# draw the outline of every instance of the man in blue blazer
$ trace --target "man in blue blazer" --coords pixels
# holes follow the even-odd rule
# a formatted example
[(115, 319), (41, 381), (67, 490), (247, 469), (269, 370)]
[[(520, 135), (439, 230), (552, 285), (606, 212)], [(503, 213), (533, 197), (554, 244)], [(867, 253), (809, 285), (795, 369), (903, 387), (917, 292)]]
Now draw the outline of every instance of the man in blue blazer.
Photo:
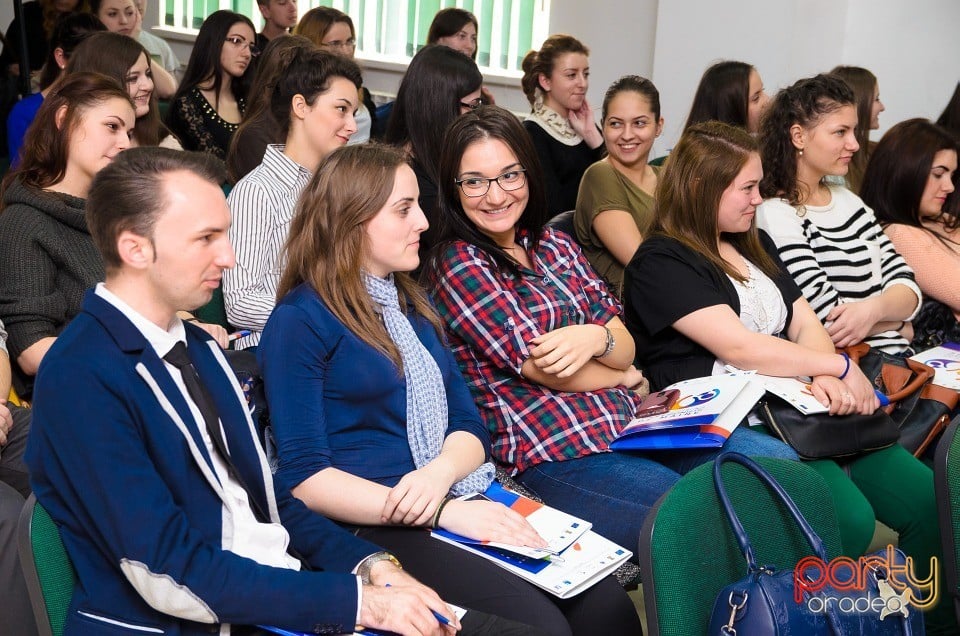
[[(317, 633), (350, 633), (357, 624), (409, 634), (451, 634), (461, 623), (438, 595), (403, 572), (395, 558), (311, 511), (273, 481), (238, 386), (218, 346), (204, 331), (179, 319), (176, 312), (205, 304), (235, 259), (227, 237), (230, 214), (219, 186), (220, 170), (203, 155), (140, 147), (121, 154), (95, 178), (87, 203), (87, 221), (105, 262), (106, 282), (87, 292), (81, 311), (44, 358), (35, 383), (33, 426), (26, 455), (35, 495), (57, 523), (78, 577), (66, 624), (66, 634), (229, 634), (233, 626), (264, 624)], [(185, 343), (188, 362), (169, 357)], [(440, 626), (436, 614), (450, 620), (451, 626)]]

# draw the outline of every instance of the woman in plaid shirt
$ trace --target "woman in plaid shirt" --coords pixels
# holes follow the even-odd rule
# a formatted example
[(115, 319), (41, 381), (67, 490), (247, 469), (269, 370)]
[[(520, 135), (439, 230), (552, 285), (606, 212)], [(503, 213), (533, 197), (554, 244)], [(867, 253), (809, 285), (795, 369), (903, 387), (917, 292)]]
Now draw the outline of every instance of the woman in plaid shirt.
[[(454, 353), (493, 439), (492, 456), (549, 504), (592, 521), (597, 532), (625, 546), (636, 546), (644, 517), (656, 500), (690, 469), (712, 458), (717, 451), (662, 451), (648, 456), (609, 453), (608, 445), (632, 418), (646, 389), (646, 380), (632, 364), (635, 344), (620, 319), (621, 307), (592, 269), (571, 237), (545, 226), (547, 208), (541, 168), (530, 138), (512, 113), (496, 107), (483, 107), (458, 119), (446, 133), (440, 164), (440, 217), (444, 239), (427, 268), (432, 296), (445, 323)], [(797, 458), (787, 445), (742, 427), (733, 434), (724, 447), (753, 455)]]

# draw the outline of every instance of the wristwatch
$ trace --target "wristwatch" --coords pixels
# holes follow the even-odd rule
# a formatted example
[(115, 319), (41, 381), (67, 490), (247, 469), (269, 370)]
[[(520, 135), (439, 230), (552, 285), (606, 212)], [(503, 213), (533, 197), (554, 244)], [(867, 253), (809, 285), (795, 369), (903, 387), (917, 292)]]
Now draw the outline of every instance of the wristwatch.
[(357, 568), (357, 575), (360, 575), (362, 585), (368, 585), (371, 583), (370, 574), (373, 565), (381, 561), (387, 560), (393, 563), (399, 569), (403, 569), (398, 559), (393, 555), (386, 551), (383, 551), (372, 554), (361, 561)]
[(612, 332), (606, 325), (602, 325), (606, 333), (606, 347), (604, 351), (600, 354), (593, 357), (597, 359), (602, 358), (608, 355), (612, 352), (615, 347), (616, 342), (614, 336)]

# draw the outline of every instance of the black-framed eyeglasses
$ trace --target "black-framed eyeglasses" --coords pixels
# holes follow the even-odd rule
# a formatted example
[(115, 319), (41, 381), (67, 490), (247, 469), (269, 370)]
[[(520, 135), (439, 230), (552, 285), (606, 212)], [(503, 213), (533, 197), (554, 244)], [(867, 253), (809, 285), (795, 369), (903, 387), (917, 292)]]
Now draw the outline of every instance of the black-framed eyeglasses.
[(248, 47), (252, 57), (256, 57), (260, 55), (261, 51), (259, 47), (253, 42), (247, 42), (245, 38), (237, 36), (226, 37), (225, 42), (231, 43), (235, 47), (239, 48)]
[(464, 108), (471, 110), (475, 110), (480, 107), (484, 105), (483, 97), (478, 97), (468, 102), (460, 101), (459, 104)]
[(522, 168), (517, 168), (504, 173), (494, 178), (478, 177), (469, 177), (455, 181), (465, 195), (469, 197), (480, 197), (486, 195), (489, 190), (491, 182), (496, 181), (501, 189), (505, 191), (512, 191), (521, 188), (525, 183), (525, 174), (526, 170)]

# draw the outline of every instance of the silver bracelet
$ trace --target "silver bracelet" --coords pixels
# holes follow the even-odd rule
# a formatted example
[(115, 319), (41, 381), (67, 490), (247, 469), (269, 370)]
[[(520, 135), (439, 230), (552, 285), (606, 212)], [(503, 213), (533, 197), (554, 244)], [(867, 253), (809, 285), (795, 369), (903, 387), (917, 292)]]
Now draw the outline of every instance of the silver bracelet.
[(605, 349), (601, 354), (593, 356), (594, 358), (599, 359), (604, 357), (608, 355), (612, 352), (615, 347), (616, 343), (614, 336), (612, 332), (606, 325), (602, 325), (606, 333), (606, 345)]

